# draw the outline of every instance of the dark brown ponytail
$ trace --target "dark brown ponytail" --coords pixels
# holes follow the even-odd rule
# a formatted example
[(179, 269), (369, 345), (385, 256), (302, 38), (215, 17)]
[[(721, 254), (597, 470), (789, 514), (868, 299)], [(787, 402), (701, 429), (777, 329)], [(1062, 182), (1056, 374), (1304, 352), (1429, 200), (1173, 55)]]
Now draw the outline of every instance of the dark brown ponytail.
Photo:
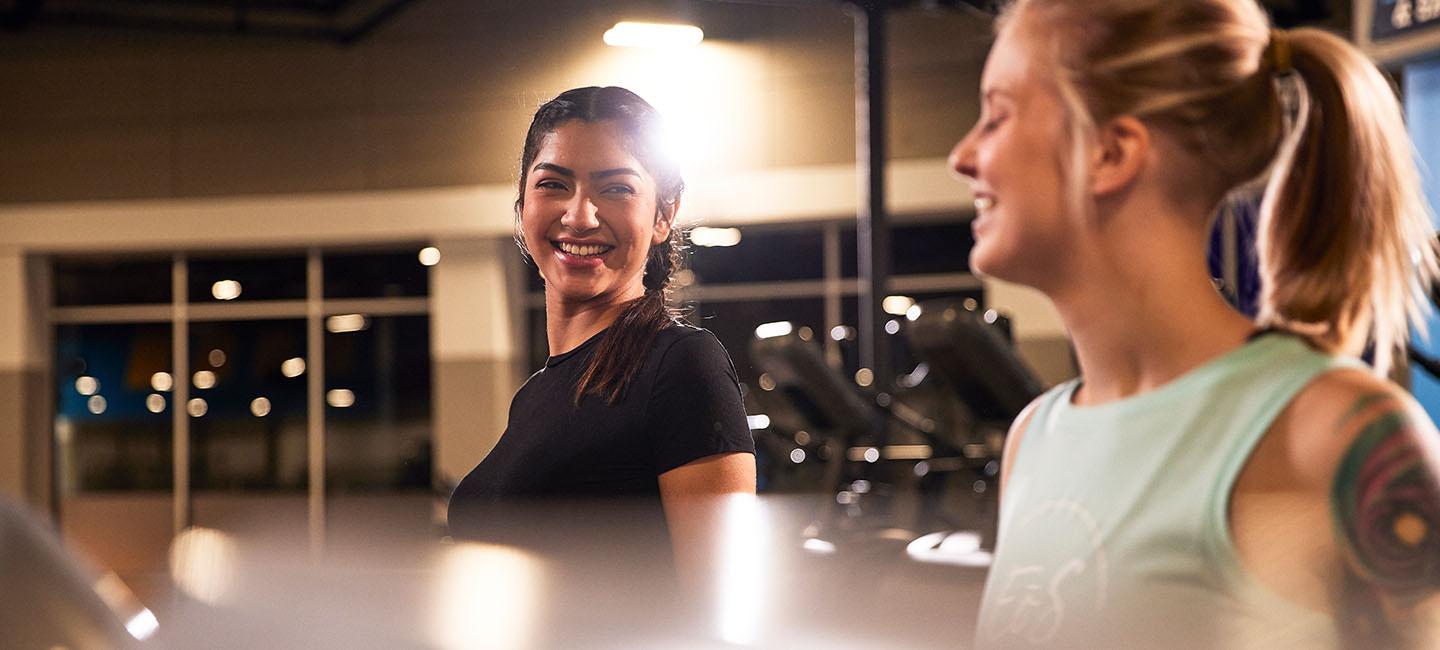
[(644, 279), (645, 295), (631, 302), (610, 327), (581, 377), (575, 393), (576, 403), (587, 393), (599, 395), (611, 403), (616, 402), (639, 369), (656, 336), (662, 329), (680, 321), (679, 313), (668, 305), (669, 284), (674, 272), (682, 262), (680, 247), (674, 243), (680, 236), (675, 228), (667, 240), (652, 247), (647, 258)]
[[(613, 121), (625, 136), (627, 147), (657, 182), (656, 223), (669, 212), (671, 218), (685, 186), (677, 164), (658, 144), (661, 127), (659, 113), (645, 100), (627, 89), (616, 87), (585, 87), (568, 90), (542, 105), (537, 111), (528, 130), (521, 158), (518, 197), (516, 203), (516, 241), (525, 255), (529, 253), (518, 226), (529, 169), (545, 136), (565, 122), (580, 120), (584, 122)], [(649, 249), (644, 274), (645, 295), (629, 304), (606, 331), (576, 387), (575, 400), (577, 404), (587, 394), (595, 394), (612, 403), (618, 400), (647, 357), (646, 353), (661, 330), (680, 321), (679, 313), (669, 306), (669, 288), (672, 277), (683, 263), (682, 249), (683, 233), (672, 224), (669, 238)]]

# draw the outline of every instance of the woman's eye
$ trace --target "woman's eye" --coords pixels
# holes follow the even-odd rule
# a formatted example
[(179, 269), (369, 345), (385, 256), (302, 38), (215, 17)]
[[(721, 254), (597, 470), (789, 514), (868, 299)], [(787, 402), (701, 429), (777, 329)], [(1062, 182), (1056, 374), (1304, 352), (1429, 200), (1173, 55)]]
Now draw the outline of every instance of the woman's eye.
[(988, 133), (993, 131), (1000, 126), (1006, 118), (1005, 116), (1000, 116), (982, 122), (981, 127), (982, 133)]
[(635, 194), (635, 190), (629, 186), (619, 185), (606, 188), (603, 192), (614, 194), (631, 195)]
[(551, 179), (543, 179), (536, 182), (535, 187), (539, 189), (543, 189), (562, 190), (566, 189), (564, 185), (558, 181)]

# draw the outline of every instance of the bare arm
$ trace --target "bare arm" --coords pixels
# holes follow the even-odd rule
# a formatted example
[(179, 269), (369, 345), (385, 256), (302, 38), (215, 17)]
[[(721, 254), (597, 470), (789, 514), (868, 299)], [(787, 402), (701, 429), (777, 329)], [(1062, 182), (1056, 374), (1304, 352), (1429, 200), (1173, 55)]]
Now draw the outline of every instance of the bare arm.
[(673, 548), (678, 576), (682, 584), (692, 589), (700, 589), (715, 579), (719, 569), (722, 546), (739, 531), (731, 529), (744, 522), (734, 522), (727, 515), (736, 498), (753, 497), (756, 483), (755, 456), (749, 453), (735, 452), (705, 457), (659, 475), (660, 493)]
[(1359, 394), (1340, 420), (1338, 434), (1348, 443), (1335, 469), (1330, 492), (1334, 528), (1345, 574), (1337, 594), (1337, 623), (1350, 647), (1440, 648), (1440, 479), (1440, 436), (1427, 416), (1406, 394), (1389, 385), (1381, 390)]

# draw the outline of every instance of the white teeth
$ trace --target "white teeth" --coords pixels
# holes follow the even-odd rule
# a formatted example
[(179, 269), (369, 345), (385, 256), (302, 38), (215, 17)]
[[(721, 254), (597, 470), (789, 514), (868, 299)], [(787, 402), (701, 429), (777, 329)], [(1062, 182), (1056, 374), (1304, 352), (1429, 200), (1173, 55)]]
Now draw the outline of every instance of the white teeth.
[(974, 198), (974, 206), (977, 211), (983, 211), (990, 208), (994, 205), (994, 201), (993, 197), (985, 196), (980, 196)]
[(593, 244), (580, 245), (563, 242), (557, 242), (558, 248), (567, 254), (581, 256), (588, 256), (597, 255), (608, 251), (611, 247)]

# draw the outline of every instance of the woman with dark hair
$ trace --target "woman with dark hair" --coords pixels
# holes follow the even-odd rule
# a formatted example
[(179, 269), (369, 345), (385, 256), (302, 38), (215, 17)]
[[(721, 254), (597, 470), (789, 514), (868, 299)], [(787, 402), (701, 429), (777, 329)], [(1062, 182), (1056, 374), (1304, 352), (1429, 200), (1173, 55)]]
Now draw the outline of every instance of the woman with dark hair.
[[(567, 91), (538, 108), (527, 134), (521, 158), (516, 215), (516, 241), (544, 279), (549, 360), (521, 388), (512, 401), (507, 429), (489, 455), (459, 483), (449, 502), (449, 526), (455, 537), (487, 536), (495, 530), (494, 503), (544, 497), (547, 503), (592, 503), (595, 497), (633, 497), (642, 503), (660, 503), (677, 550), (706, 547), (706, 509), (714, 500), (701, 497), (755, 492), (754, 449), (735, 372), (725, 350), (711, 332), (683, 324), (667, 304), (667, 289), (681, 258), (676, 220), (684, 184), (676, 164), (657, 143), (661, 117), (644, 99), (621, 87), (587, 87)], [(563, 510), (583, 518), (589, 507)], [(675, 554), (683, 565), (689, 550)]]

